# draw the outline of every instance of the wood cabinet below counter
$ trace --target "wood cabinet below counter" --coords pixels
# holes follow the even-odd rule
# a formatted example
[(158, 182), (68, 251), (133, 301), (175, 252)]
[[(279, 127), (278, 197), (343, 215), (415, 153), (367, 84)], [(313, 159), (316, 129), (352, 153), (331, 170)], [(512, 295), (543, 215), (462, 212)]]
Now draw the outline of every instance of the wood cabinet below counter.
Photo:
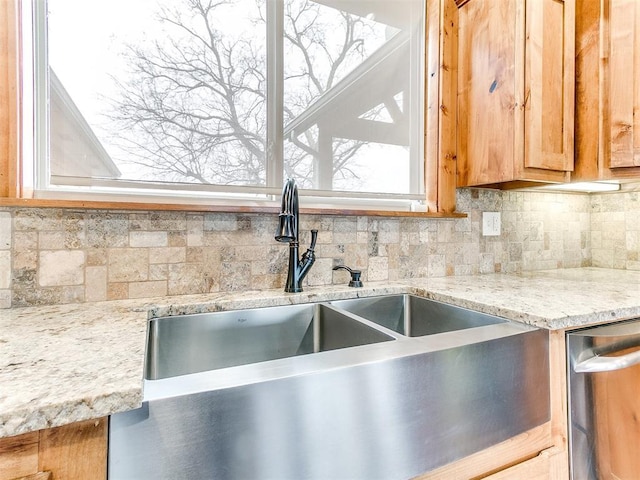
[(0, 439), (0, 480), (10, 480), (21, 478), (32, 480), (45, 480), (49, 472), (51, 480), (94, 480), (106, 479), (107, 469), (107, 418), (102, 418), (24, 434), (13, 437)]

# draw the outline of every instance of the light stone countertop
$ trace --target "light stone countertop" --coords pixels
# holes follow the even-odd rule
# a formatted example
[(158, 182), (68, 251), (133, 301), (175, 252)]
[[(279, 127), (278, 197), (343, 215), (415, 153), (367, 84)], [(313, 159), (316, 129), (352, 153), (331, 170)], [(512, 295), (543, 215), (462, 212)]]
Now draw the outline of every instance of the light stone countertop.
[(515, 275), (504, 274), (405, 280), (398, 282), (365, 283), (365, 288), (355, 290), (344, 286), (307, 287), (303, 293), (287, 294), (279, 290), (177, 296), (173, 297), (0, 310), (0, 438), (107, 415), (136, 408), (141, 405), (145, 341), (148, 319), (168, 315), (281, 305), (396, 293), (412, 293), (544, 328), (559, 329), (640, 317), (640, 272), (591, 268), (531, 272)]
[(518, 275), (500, 274), (438, 278), (405, 282), (419, 295), (535, 326), (553, 330), (581, 327), (640, 317), (640, 271), (605, 269), (588, 267), (582, 268), (526, 272)]

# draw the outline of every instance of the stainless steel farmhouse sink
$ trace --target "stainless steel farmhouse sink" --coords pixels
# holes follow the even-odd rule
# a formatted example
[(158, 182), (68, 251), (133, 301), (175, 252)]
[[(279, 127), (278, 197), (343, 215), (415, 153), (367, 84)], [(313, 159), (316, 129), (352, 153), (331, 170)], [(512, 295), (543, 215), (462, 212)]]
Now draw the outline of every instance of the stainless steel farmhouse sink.
[(353, 479), (408, 479), (482, 450), (549, 421), (548, 331), (409, 295), (395, 295), (289, 306), (239, 310), (150, 319), (149, 323), (143, 406), (139, 409), (114, 415), (110, 418), (108, 479)]
[(393, 340), (393, 337), (354, 319), (350, 316), (322, 304), (304, 304), (159, 318), (150, 320), (145, 378), (153, 380), (234, 366), (254, 363), (311, 353)]
[(409, 336), (421, 336), (488, 325), (505, 322), (504, 319), (444, 303), (407, 294), (359, 298), (331, 302), (332, 305), (353, 313), (401, 334)]

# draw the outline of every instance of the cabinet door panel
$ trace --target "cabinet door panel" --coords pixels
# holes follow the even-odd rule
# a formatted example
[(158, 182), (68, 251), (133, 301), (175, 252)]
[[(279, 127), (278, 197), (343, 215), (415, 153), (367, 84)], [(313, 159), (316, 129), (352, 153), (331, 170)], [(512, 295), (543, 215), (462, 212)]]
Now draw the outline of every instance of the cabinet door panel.
[(610, 168), (629, 167), (640, 166), (640, 31), (640, 3), (635, 0), (610, 0), (609, 5), (609, 19), (610, 49), (609, 56), (610, 74), (609, 78), (610, 134), (611, 141)]
[(107, 466), (107, 447), (108, 425), (107, 418), (86, 421), (40, 431), (39, 471), (52, 471), (54, 478), (69, 480), (82, 480), (86, 479), (99, 480), (106, 480)]
[(458, 186), (497, 186), (501, 188), (515, 188), (534, 182), (568, 182), (569, 172), (573, 171), (575, 0), (459, 0), (458, 132)]
[(459, 170), (458, 174), (459, 186), (475, 185), (509, 180), (513, 178), (513, 166), (515, 133), (514, 124), (516, 112), (514, 60), (516, 56), (516, 32), (514, 20), (518, 2), (514, 0), (469, 1), (459, 10), (458, 103), (459, 114), (458, 145)]
[(0, 479), (4, 480), (11, 479), (32, 474), (38, 472), (38, 446), (39, 436), (38, 432), (34, 432), (13, 437), (0, 439)]
[(527, 83), (525, 89), (525, 120), (526, 134), (525, 167), (562, 171), (571, 171), (573, 167), (573, 100), (574, 96), (573, 75), (573, 31), (573, 2), (554, 0), (527, 1), (526, 30), (527, 43), (526, 58)]

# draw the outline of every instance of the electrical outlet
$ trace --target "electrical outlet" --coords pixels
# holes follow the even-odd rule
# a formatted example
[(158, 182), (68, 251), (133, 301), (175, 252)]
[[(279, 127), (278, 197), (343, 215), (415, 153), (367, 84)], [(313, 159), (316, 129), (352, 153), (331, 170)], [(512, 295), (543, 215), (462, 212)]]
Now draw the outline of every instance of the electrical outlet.
[(499, 236), (501, 233), (501, 217), (500, 212), (483, 212), (482, 217), (482, 236)]

